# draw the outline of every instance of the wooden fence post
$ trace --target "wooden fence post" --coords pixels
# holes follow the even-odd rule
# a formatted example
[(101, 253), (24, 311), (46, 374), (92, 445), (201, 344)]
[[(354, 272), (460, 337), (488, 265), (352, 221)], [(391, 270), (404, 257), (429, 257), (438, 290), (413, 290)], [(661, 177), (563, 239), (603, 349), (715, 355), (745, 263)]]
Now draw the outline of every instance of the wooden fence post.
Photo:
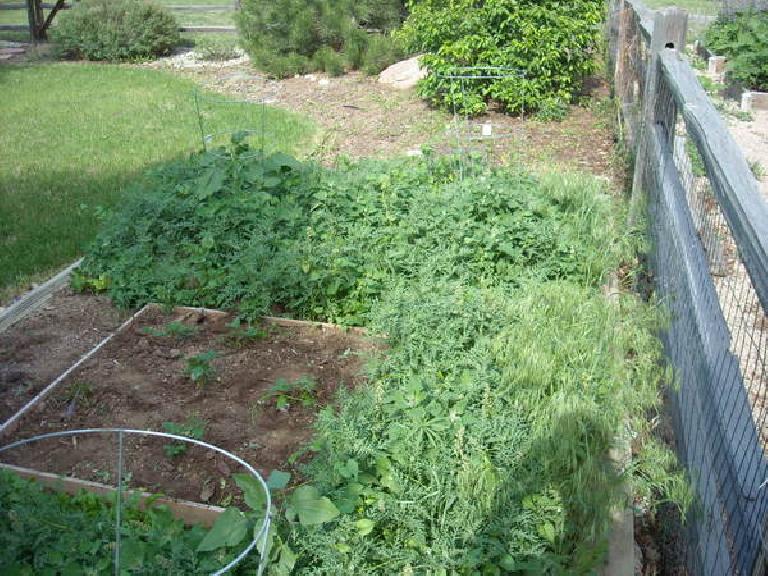
[(43, 38), (41, 34), (43, 23), (42, 0), (27, 0), (27, 5), (29, 28), (30, 34), (34, 43), (36, 43)]
[(643, 111), (641, 117), (637, 153), (635, 159), (629, 221), (630, 225), (634, 225), (637, 220), (637, 211), (640, 205), (639, 201), (642, 196), (643, 181), (648, 155), (647, 139), (658, 117), (657, 107), (659, 91), (658, 81), (660, 76), (659, 63), (659, 56), (665, 48), (672, 48), (682, 51), (685, 47), (687, 32), (688, 15), (686, 11), (675, 8), (668, 8), (655, 12), (653, 29), (648, 54), (648, 64), (646, 68), (645, 86), (643, 94)]

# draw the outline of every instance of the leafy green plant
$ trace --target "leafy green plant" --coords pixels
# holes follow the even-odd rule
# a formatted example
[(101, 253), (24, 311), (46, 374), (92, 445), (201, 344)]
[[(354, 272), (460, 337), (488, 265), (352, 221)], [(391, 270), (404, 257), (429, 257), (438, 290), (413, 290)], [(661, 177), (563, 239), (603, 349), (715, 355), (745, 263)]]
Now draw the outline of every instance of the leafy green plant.
[(252, 342), (265, 339), (268, 335), (267, 331), (256, 326), (250, 325), (244, 326), (239, 316), (226, 325), (228, 330), (224, 338), (225, 342), (230, 346), (241, 348)]
[(758, 161), (749, 161), (749, 167), (752, 173), (757, 180), (763, 180), (766, 174), (766, 171), (763, 165)]
[(199, 327), (178, 321), (172, 321), (159, 328), (150, 326), (142, 328), (140, 332), (154, 337), (167, 338), (173, 338), (177, 340), (181, 340), (190, 338), (199, 333)]
[(310, 408), (316, 406), (316, 389), (317, 383), (313, 378), (307, 375), (304, 375), (292, 381), (279, 377), (262, 398), (263, 401), (272, 402), (277, 410), (286, 411), (293, 405), (297, 404), (304, 408)]
[[(403, 0), (242, 0), (237, 22), (245, 48), (256, 65), (273, 75), (281, 77), (321, 70), (335, 76), (343, 73), (345, 65), (355, 69), (364, 65), (367, 71), (392, 63), (384, 55), (394, 56), (395, 52), (387, 52), (381, 48), (383, 44), (395, 42), (382, 34), (400, 25), (403, 9)], [(365, 57), (370, 46), (371, 54)], [(368, 34), (367, 30), (379, 30)]]
[(201, 388), (208, 384), (215, 377), (216, 373), (215, 367), (210, 363), (219, 356), (215, 350), (209, 350), (192, 356), (186, 359), (185, 372), (197, 387)]
[[(437, 0), (412, 0), (408, 3), (410, 14), (400, 34), (409, 50), (425, 53), (420, 62), (430, 73), (420, 84), (420, 93), (433, 105), (461, 111), (472, 115), (484, 112), (490, 100), (494, 100), (511, 112), (534, 111), (541, 110), (544, 117), (559, 117), (583, 78), (595, 69), (595, 55), (600, 39), (600, 24), (603, 18), (604, 3), (597, 0), (578, 0), (565, 3), (555, 0), (459, 0), (448, 2)], [(512, 78), (498, 79), (492, 78), (461, 82), (448, 78), (457, 66), (503, 66), (513, 69)]]
[[(112, 574), (114, 570), (114, 545), (115, 519), (114, 499), (83, 491), (74, 495), (54, 492), (31, 480), (24, 479), (6, 471), (0, 471), (0, 563), (4, 574)], [(200, 544), (210, 531), (199, 525), (185, 526), (184, 521), (175, 517), (169, 508), (150, 499), (140, 503), (138, 494), (126, 498), (122, 503), (121, 540), (121, 568), (128, 573), (206, 575), (221, 569), (238, 553), (242, 546), (232, 550), (199, 551)]]
[(729, 16), (722, 16), (708, 28), (705, 34), (705, 42), (708, 49), (716, 54), (727, 58), (726, 76), (753, 90), (768, 90), (768, 12), (752, 12), (748, 11)]
[(89, 402), (93, 395), (93, 387), (91, 383), (86, 381), (79, 381), (81, 380), (75, 382), (72, 386), (67, 389), (64, 395), (64, 399), (68, 402)]
[(214, 38), (204, 36), (195, 42), (195, 51), (202, 60), (211, 61), (223, 61), (237, 58), (239, 54), (236, 39), (232, 38), (215, 37)]
[(57, 19), (57, 25), (50, 30), (51, 38), (60, 53), (66, 57), (89, 60), (103, 60), (114, 61), (147, 59), (168, 54), (180, 41), (177, 23), (172, 14), (161, 6), (142, 0), (79, 0), (72, 9), (62, 13)]
[[(207, 422), (198, 416), (193, 416), (181, 423), (170, 422), (170, 421), (163, 422), (163, 429), (167, 432), (174, 435), (183, 436), (198, 440), (202, 440), (207, 426)], [(188, 444), (183, 442), (175, 442), (164, 445), (164, 453), (169, 458), (174, 458), (185, 454), (188, 448)]]

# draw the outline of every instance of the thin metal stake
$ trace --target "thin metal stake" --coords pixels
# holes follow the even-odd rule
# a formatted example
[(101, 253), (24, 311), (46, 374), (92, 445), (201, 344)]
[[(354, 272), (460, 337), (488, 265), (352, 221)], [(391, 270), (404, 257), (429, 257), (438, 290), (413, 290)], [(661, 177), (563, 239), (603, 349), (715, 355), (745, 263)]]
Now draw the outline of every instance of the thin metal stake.
[(116, 525), (115, 560), (115, 576), (120, 576), (120, 552), (121, 530), (122, 485), (123, 467), (123, 431), (118, 431), (118, 460), (117, 471), (118, 475), (117, 480)]

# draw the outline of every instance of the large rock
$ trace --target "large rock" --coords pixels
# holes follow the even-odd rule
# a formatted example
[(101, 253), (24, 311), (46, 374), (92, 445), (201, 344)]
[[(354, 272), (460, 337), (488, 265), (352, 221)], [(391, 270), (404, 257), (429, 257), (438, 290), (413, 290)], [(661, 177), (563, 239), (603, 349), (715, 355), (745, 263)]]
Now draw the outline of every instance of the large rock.
[(408, 89), (414, 87), (418, 81), (425, 77), (427, 73), (426, 69), (421, 68), (418, 61), (418, 56), (394, 64), (380, 73), (379, 82), (393, 87), (397, 89)]

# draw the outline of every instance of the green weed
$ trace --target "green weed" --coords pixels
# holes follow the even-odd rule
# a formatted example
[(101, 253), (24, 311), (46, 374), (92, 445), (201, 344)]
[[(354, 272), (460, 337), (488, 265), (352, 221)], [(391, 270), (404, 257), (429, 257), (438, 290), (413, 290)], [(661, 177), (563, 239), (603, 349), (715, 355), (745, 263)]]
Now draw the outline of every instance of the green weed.
[(178, 321), (172, 321), (161, 327), (145, 327), (141, 329), (142, 333), (155, 337), (164, 338), (172, 338), (177, 340), (181, 340), (191, 338), (199, 333), (199, 327)]
[(262, 401), (273, 403), (276, 409), (282, 411), (288, 411), (292, 405), (298, 405), (304, 408), (311, 408), (315, 406), (317, 401), (316, 396), (316, 389), (317, 383), (311, 376), (305, 375), (291, 381), (279, 377), (262, 398)]
[(255, 326), (248, 325), (244, 327), (239, 317), (226, 325), (228, 330), (223, 339), (227, 345), (237, 348), (241, 348), (255, 341), (262, 340), (268, 336), (267, 331)]
[[(202, 441), (207, 425), (206, 421), (197, 416), (193, 416), (181, 423), (170, 422), (170, 421), (163, 422), (163, 428), (165, 432), (179, 436), (183, 436)], [(165, 455), (169, 458), (174, 458), (179, 456), (185, 454), (189, 446), (186, 442), (173, 442), (163, 446)]]
[(215, 378), (216, 374), (215, 367), (210, 363), (219, 356), (215, 350), (210, 350), (190, 357), (186, 359), (185, 372), (196, 386), (201, 389)]

